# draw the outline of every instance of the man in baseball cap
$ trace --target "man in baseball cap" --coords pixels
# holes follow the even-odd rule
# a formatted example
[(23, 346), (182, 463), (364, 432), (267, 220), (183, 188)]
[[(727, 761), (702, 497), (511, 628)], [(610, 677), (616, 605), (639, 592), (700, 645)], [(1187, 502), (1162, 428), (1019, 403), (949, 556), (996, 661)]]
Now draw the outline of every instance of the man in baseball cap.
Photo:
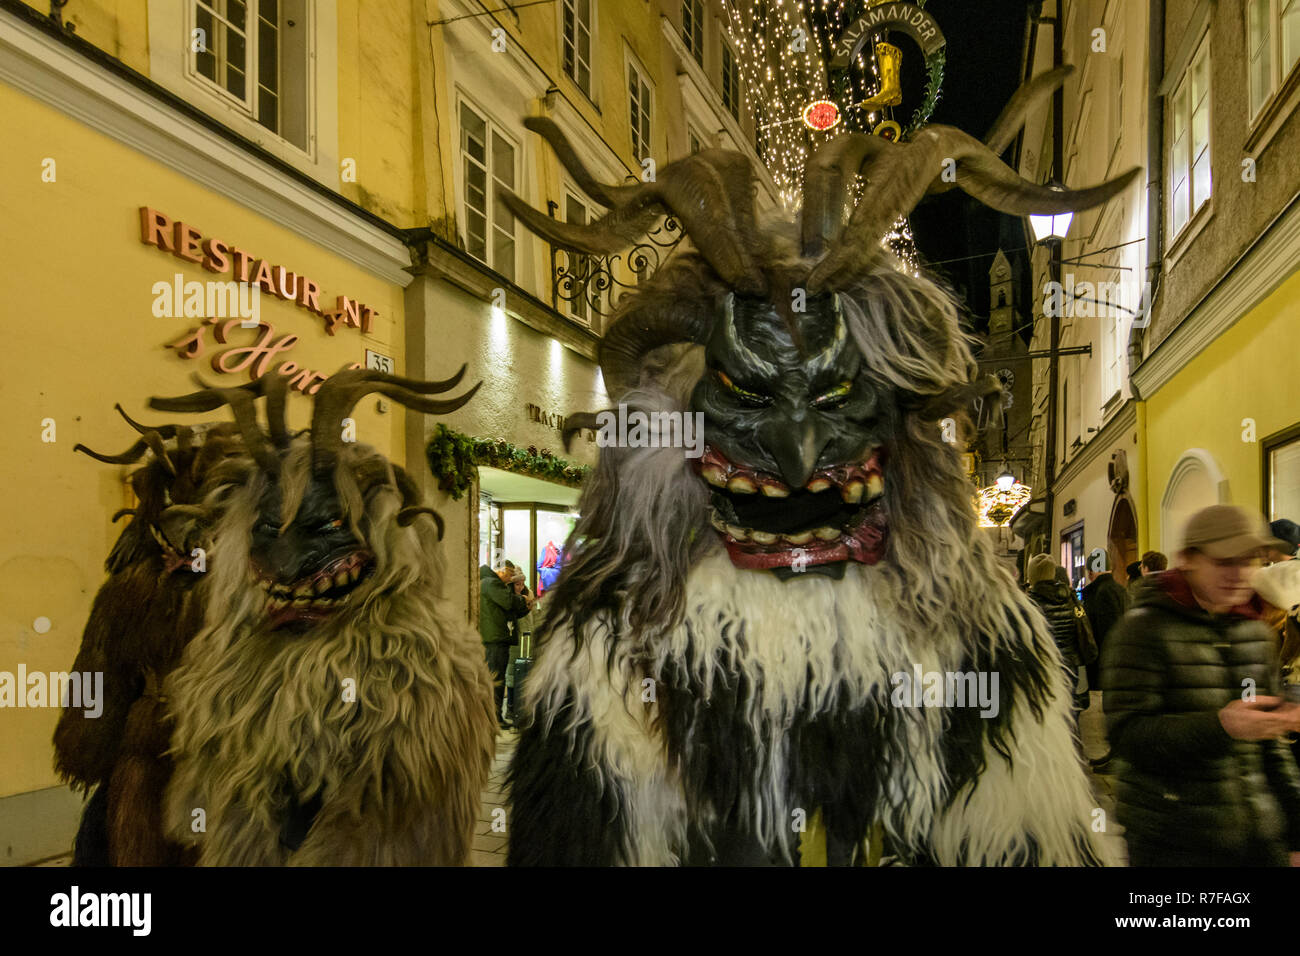
[(1149, 577), (1103, 652), (1103, 703), (1110, 742), (1119, 766), (1117, 818), (1125, 825), (1131, 865), (1244, 866), (1300, 864), (1300, 773), (1281, 735), (1300, 730), (1300, 707), (1276, 695), (1276, 637), (1261, 617), (1262, 605), (1251, 584), (1267, 550), (1279, 544), (1257, 513), (1221, 504), (1198, 512), (1187, 524), (1175, 568)]

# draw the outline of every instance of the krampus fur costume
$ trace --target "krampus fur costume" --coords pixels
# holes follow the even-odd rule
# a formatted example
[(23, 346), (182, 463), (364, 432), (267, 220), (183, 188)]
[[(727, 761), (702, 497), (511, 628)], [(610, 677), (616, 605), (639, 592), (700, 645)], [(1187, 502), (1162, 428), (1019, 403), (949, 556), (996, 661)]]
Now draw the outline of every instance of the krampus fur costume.
[[(696, 250), (677, 255), (629, 297), (602, 343), (600, 362), (612, 400), (649, 416), (648, 445), (672, 445), (673, 415), (702, 414), (705, 454), (694, 462), (672, 447), (605, 447), (588, 485), (524, 698), (531, 714), (511, 767), (511, 864), (783, 863), (797, 858), (797, 821), (822, 809), (831, 862), (844, 862), (877, 821), (902, 860), (938, 864), (1079, 864), (1103, 862), (1090, 830), (1093, 799), (1073, 741), (1070, 699), (1059, 656), (1038, 612), (998, 563), (976, 521), (957, 449), (943, 441), (940, 420), (970, 401), (976, 369), (954, 302), (931, 281), (905, 272), (880, 246), (881, 237), (956, 165), (956, 186), (997, 209), (1019, 215), (1098, 205), (1134, 181), (1137, 171), (1095, 188), (1063, 193), (1023, 181), (997, 159), (1023, 121), (1025, 109), (1064, 79), (1060, 70), (1017, 93), (985, 145), (951, 127), (929, 126), (904, 145), (865, 135), (840, 135), (820, 147), (806, 169), (801, 220), (760, 222), (754, 210), (753, 168), (741, 153), (710, 149), (667, 165), (651, 183), (616, 188), (593, 181), (553, 123), (530, 118), (586, 192), (613, 210), (592, 225), (559, 224), (502, 190), (513, 211), (538, 235), (584, 254), (609, 254), (639, 236), (666, 212), (679, 221)], [(860, 175), (866, 189), (845, 224), (847, 194)], [(975, 703), (976, 683), (993, 689), (993, 707)]]
[(64, 709), (54, 735), (56, 770), (76, 787), (96, 789), (85, 810), (74, 850), (74, 865), (159, 866), (186, 863), (190, 855), (163, 836), (162, 799), (172, 768), (166, 755), (170, 733), (161, 692), (163, 682), (202, 623), (200, 574), (193, 573), (187, 513), (196, 506), (205, 477), (213, 465), (243, 453), (239, 432), (232, 425), (146, 427), (131, 420), (118, 405), (118, 411), (142, 436), (131, 449), (119, 455), (101, 455), (79, 444), (75, 449), (110, 464), (135, 464), (150, 453), (149, 461), (130, 475), (137, 507), (118, 513), (132, 516), (106, 559), (109, 577), (95, 597), (73, 670), (104, 674), (104, 711), (92, 720), (78, 706)]
[(175, 722), (173, 749), (176, 767), (167, 796), (167, 819), (172, 837), (198, 849), (201, 865), (460, 865), (468, 859), (482, 789), (490, 769), (495, 731), (490, 680), (477, 637), (442, 595), (441, 520), (421, 503), (413, 481), (372, 448), (343, 439), (349, 411), (367, 393), (378, 392), (420, 412), (445, 413), (463, 405), (477, 389), (443, 402), (423, 396), (455, 387), (463, 370), (449, 381), (424, 383), (359, 369), (343, 370), (324, 382), (315, 398), (311, 432), (291, 438), (285, 428), (283, 376), (266, 376), (268, 431), (258, 428), (248, 392), (213, 387), (179, 399), (153, 399), (153, 408), (200, 412), (230, 402), (250, 455), (212, 473), (206, 500), (213, 517), (205, 624), (166, 685)]

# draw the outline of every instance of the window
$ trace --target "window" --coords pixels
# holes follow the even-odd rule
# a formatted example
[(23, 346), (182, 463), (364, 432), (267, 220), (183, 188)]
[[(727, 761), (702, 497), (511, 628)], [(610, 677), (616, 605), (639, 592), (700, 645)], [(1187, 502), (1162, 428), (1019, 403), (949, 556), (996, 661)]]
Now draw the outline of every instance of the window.
[(702, 139), (692, 128), (688, 127), (688, 135), (689, 151), (692, 155), (700, 151), (704, 148)]
[(729, 46), (724, 42), (722, 48), (722, 96), (724, 106), (735, 118), (739, 119), (739, 69), (737, 61)]
[(1248, 0), (1248, 68), (1250, 95), (1250, 114), (1252, 119), (1258, 115), (1300, 59), (1300, 0)]
[(640, 160), (649, 155), (651, 139), (650, 130), (650, 119), (652, 111), (651, 94), (650, 88), (633, 63), (628, 61), (629, 114), (632, 146), (635, 157)]
[(1210, 142), (1209, 48), (1207, 40), (1203, 42), (1171, 99), (1170, 119), (1171, 129), (1171, 217), (1172, 235), (1177, 235), (1211, 196)]
[(1300, 423), (1291, 428), (1263, 440), (1265, 509), (1269, 520), (1287, 519), (1295, 520), (1300, 513)]
[(1061, 565), (1068, 573), (1072, 586), (1076, 591), (1087, 583), (1085, 569), (1086, 554), (1084, 550), (1084, 527), (1082, 521), (1080, 523), (1061, 533)]
[(213, 90), (261, 126), (304, 151), (309, 149), (308, 112), (308, 39), (310, 35), (306, 0), (192, 0), (192, 21), (189, 70), (193, 77)]
[(563, 32), (563, 68), (566, 75), (590, 98), (592, 94), (591, 72), (592, 42), (592, 0), (563, 0), (562, 28)]
[(498, 184), (514, 190), (516, 180), (515, 147), (490, 122), (463, 100), (460, 106), (460, 146), (462, 161), (464, 200), (464, 238), (467, 251), (512, 281), (515, 277), (515, 221), (513, 215), (495, 193)]
[[(565, 285), (564, 299), (567, 306), (567, 313), (576, 320), (586, 325), (591, 325), (591, 311), (592, 291), (588, 287), (595, 265), (594, 257), (557, 249), (557, 261), (562, 264), (572, 281)], [(594, 214), (582, 200), (566, 190), (565, 197), (564, 220), (569, 223), (586, 224)], [(599, 307), (599, 291), (595, 295)]]
[(704, 9), (703, 0), (683, 0), (682, 8), (683, 38), (687, 47), (698, 64), (703, 65), (704, 41)]

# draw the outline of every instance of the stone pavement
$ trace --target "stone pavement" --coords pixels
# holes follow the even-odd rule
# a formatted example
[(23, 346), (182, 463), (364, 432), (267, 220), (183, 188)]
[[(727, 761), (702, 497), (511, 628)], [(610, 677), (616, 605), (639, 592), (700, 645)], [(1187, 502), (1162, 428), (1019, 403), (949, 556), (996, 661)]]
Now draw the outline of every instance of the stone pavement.
[(518, 735), (516, 731), (504, 730), (497, 737), (496, 755), (488, 783), (482, 794), (480, 814), (472, 847), (471, 866), (505, 867), (507, 838), (500, 821), (504, 818), (507, 830), (509, 810), (505, 806), (505, 773), (517, 743)]
[[(505, 773), (519, 737), (515, 731), (504, 731), (498, 736), (496, 754), (488, 783), (482, 793), (480, 814), (472, 847), (471, 866), (504, 867), (506, 860), (507, 834), (501, 831), (500, 822), (503, 818), (508, 832), (509, 816), (505, 793)], [(1114, 820), (1114, 776), (1089, 773), (1098, 805), (1105, 813), (1105, 840), (1112, 845), (1117, 860), (1126, 861), (1127, 857), (1121, 829)], [(1083, 713), (1080, 724), (1085, 754), (1091, 758), (1098, 757), (1105, 753), (1104, 718), (1101, 712), (1101, 693), (1093, 692), (1091, 706)], [(45, 866), (68, 866), (71, 862), (71, 853), (35, 865)]]
[[(1116, 778), (1113, 774), (1098, 774), (1088, 770), (1097, 804), (1104, 812), (1104, 822), (1103, 841), (1110, 845), (1117, 861), (1127, 866), (1126, 845), (1122, 837), (1123, 829), (1114, 819)], [(1102, 692), (1094, 691), (1090, 694), (1091, 702), (1089, 708), (1083, 712), (1080, 721), (1081, 736), (1085, 755), (1090, 759), (1102, 756), (1107, 750), (1104, 729), (1104, 715), (1101, 708)]]

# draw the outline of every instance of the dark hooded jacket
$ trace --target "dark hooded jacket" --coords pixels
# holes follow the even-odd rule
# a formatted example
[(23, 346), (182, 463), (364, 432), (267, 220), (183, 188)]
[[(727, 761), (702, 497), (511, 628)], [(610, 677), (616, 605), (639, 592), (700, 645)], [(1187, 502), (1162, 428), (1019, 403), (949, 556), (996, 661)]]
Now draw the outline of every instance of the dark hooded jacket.
[(1253, 685), (1260, 696), (1278, 693), (1276, 636), (1259, 618), (1258, 599), (1225, 615), (1212, 615), (1197, 604), (1183, 575), (1175, 570), (1146, 578), (1137, 590), (1134, 607), (1118, 624), (1102, 649), (1104, 703), (1109, 741), (1118, 762), (1117, 818), (1124, 825), (1132, 856), (1198, 865), (1261, 860), (1283, 862), (1286, 850), (1300, 850), (1300, 774), (1286, 744), (1278, 740), (1242, 741), (1230, 737), (1219, 722), (1218, 711)]
[(1060, 650), (1066, 667), (1076, 673), (1082, 663), (1078, 642), (1078, 627), (1076, 623), (1074, 610), (1076, 603), (1072, 590), (1067, 585), (1055, 580), (1037, 581), (1029, 589), (1029, 595), (1046, 617), (1055, 643)]
[(479, 623), (481, 639), (484, 644), (510, 644), (512, 640), (509, 624), (528, 612), (527, 604), (523, 596), (515, 594), (511, 588), (503, 582), (489, 566), (483, 565), (480, 569), (480, 600)]

